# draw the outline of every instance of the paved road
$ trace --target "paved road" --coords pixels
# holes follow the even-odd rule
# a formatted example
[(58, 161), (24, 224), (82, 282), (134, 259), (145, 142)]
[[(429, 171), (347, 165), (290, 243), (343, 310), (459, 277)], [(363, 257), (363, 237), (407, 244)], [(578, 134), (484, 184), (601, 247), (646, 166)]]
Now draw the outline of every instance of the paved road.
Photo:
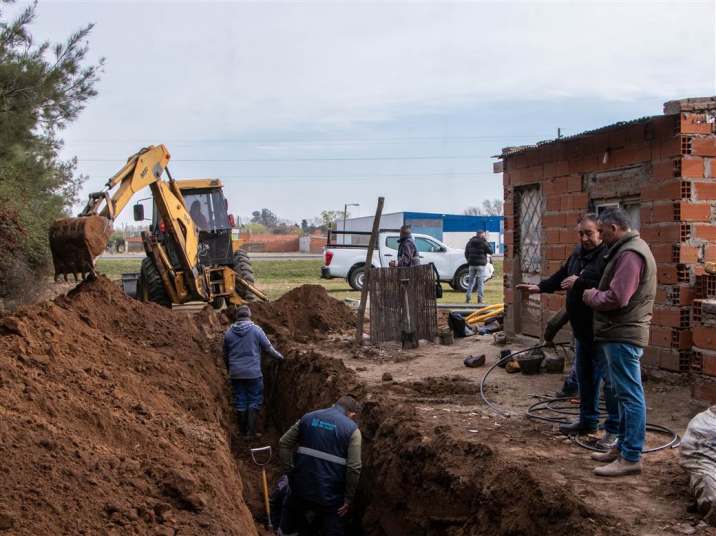
[[(256, 252), (248, 254), (252, 260), (291, 260), (314, 259), (320, 259), (324, 256), (320, 254), (288, 253), (261, 253)], [(128, 260), (141, 259), (145, 257), (145, 253), (126, 253), (122, 254), (103, 254), (98, 258), (105, 260)]]

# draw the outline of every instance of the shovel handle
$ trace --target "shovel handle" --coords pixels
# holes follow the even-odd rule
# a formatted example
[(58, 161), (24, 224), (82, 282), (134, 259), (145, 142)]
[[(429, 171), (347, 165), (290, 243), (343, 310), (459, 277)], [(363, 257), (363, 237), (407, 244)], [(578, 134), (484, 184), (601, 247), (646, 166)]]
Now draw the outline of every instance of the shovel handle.
[(262, 467), (263, 494), (267, 518), (267, 527), (270, 531), (273, 527), (272, 528), (271, 516), (268, 489), (267, 475), (266, 474), (265, 468)]

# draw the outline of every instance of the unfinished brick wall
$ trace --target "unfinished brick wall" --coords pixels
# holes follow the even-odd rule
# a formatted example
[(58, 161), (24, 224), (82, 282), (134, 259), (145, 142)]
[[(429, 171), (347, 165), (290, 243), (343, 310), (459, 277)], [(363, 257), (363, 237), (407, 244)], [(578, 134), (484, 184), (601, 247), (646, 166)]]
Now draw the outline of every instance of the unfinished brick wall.
[[(578, 242), (575, 227), (578, 216), (585, 211), (614, 202), (631, 203), (639, 217), (641, 235), (650, 244), (658, 264), (658, 292), (649, 346), (643, 360), (645, 366), (683, 372), (692, 371), (695, 327), (691, 317), (696, 279), (704, 273), (704, 262), (716, 261), (716, 161), (716, 137), (714, 129), (716, 98), (669, 102), (665, 106), (665, 114), (604, 128), (593, 132), (528, 148), (506, 149), (502, 156), (505, 209), (505, 270), (504, 282), (508, 332), (520, 332), (520, 311), (522, 296), (515, 295), (514, 286), (523, 279), (519, 264), (520, 238), (514, 217), (519, 189), (539, 184), (543, 199), (541, 258), (541, 278), (556, 271)], [(542, 295), (542, 327), (564, 305), (564, 295)], [(716, 376), (716, 367), (703, 367), (697, 374)]]

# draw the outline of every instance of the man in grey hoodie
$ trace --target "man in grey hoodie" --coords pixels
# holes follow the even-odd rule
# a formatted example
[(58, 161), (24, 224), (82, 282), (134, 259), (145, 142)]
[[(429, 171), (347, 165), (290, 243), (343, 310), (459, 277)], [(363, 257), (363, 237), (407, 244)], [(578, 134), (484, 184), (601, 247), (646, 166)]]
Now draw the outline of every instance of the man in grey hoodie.
[(263, 376), (261, 368), (261, 359), (262, 349), (274, 358), (280, 360), (284, 359), (283, 355), (274, 348), (262, 329), (251, 321), (251, 312), (248, 306), (242, 305), (235, 310), (235, 322), (225, 331), (223, 350), (224, 358), (232, 385), (233, 393), (233, 403), (238, 415), (241, 434), (247, 437), (256, 437), (256, 422), (263, 400)]

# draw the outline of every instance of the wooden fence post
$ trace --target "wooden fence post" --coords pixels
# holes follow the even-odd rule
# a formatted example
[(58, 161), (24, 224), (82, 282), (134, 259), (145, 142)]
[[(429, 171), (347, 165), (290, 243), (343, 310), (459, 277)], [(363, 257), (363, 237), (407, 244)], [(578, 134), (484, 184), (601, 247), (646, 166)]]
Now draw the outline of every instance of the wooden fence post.
[(379, 197), (371, 234), (370, 236), (364, 270), (365, 275), (363, 286), (361, 290), (361, 298), (357, 316), (355, 344), (359, 346), (362, 344), (363, 336), (364, 321), (370, 274), (372, 264), (373, 254), (378, 238), (384, 201), (384, 197)]

